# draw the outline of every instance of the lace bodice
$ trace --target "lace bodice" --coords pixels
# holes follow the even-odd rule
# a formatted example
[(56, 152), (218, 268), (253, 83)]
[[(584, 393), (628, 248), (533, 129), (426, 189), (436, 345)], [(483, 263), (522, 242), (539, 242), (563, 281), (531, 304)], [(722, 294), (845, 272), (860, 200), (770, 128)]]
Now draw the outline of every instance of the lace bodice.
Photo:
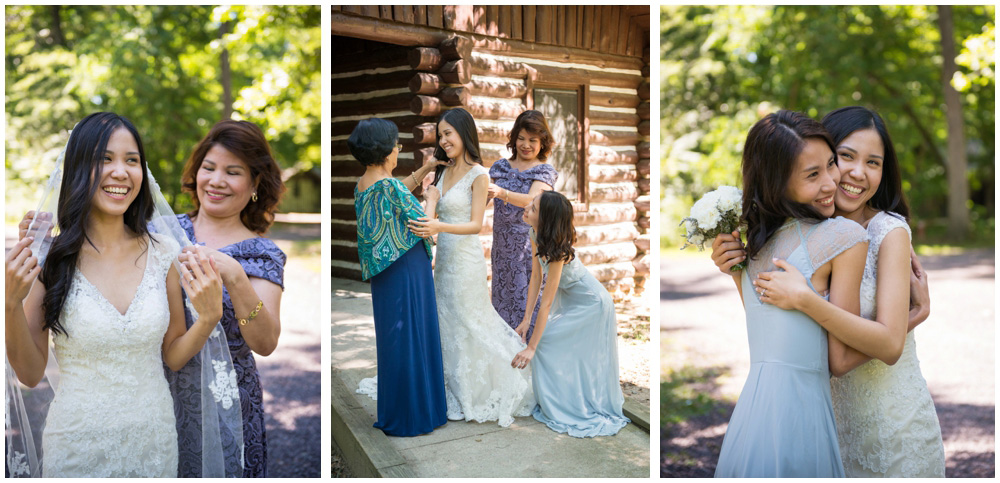
[(125, 314), (121, 314), (79, 270), (75, 271), (60, 317), (67, 333), (53, 336), (55, 357), (60, 369), (59, 383), (50, 409), (43, 436), (44, 459), (43, 476), (69, 475), (102, 477), (115, 476), (170, 476), (176, 474), (177, 450), (172, 400), (163, 372), (161, 347), (170, 317), (165, 278), (180, 247), (170, 237), (157, 237), (156, 242), (149, 245), (143, 277)]
[[(934, 406), (918, 363), (913, 331), (907, 334), (902, 356), (892, 367), (878, 360), (871, 360), (840, 378), (832, 378), (831, 385), (834, 409), (838, 424), (838, 435), (847, 477), (888, 476), (895, 477), (944, 476), (944, 457), (940, 429)], [(905, 220), (893, 213), (880, 212), (869, 221), (867, 229), (870, 240), (860, 294), (861, 316), (872, 321), (876, 318), (877, 268), (880, 246), (886, 235), (896, 229), (905, 229), (909, 238), (910, 230)]]
[(485, 167), (478, 165), (473, 165), (467, 173), (445, 192), (442, 195), (437, 206), (437, 212), (441, 221), (445, 223), (466, 223), (471, 219), (472, 199), (472, 192), (471, 187), (476, 178), (482, 175), (488, 175), (488, 171)]

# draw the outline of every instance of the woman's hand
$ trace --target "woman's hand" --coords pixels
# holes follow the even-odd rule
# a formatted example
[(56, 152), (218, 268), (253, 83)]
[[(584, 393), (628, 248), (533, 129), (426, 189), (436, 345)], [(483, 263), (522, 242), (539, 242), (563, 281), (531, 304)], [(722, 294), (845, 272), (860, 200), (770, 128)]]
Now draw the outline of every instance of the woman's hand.
[(721, 272), (728, 275), (738, 274), (740, 270), (734, 271), (730, 271), (731, 267), (745, 260), (746, 256), (746, 252), (737, 230), (730, 234), (720, 234), (713, 240), (712, 247), (712, 259)]
[(5, 278), (6, 288), (5, 293), (8, 303), (15, 301), (19, 303), (27, 296), (35, 279), (41, 271), (41, 267), (37, 262), (37, 257), (32, 256), (30, 245), (35, 239), (29, 236), (18, 241), (7, 254), (5, 262), (6, 273)]
[(441, 224), (438, 220), (425, 217), (421, 217), (416, 220), (409, 222), (408, 227), (414, 234), (422, 238), (428, 238), (440, 232)]
[(25, 214), (18, 226), (19, 230), (19, 240), (29, 236), (37, 238), (41, 236), (50, 237), (53, 226), (52, 220), (53, 216), (51, 212), (41, 212), (37, 213), (37, 221), (40, 223), (45, 223), (46, 230), (44, 234), (39, 233), (41, 226), (36, 226), (30, 234), (29, 229), (36, 216), (36, 212), (33, 209)]
[(510, 366), (517, 369), (522, 369), (526, 368), (535, 355), (535, 349), (528, 347), (516, 354)]
[(440, 199), (440, 190), (434, 185), (429, 185), (424, 191), (424, 196), (425, 200), (431, 203), (437, 203)]
[(182, 253), (178, 257), (181, 267), (181, 278), (182, 286), (187, 294), (199, 316), (198, 323), (214, 326), (222, 317), (222, 279), (214, 260), (205, 254), (204, 247), (196, 246), (193, 253), (189, 252)]
[(530, 328), (530, 319), (525, 319), (519, 324), (515, 330), (516, 333), (521, 336), (521, 341), (527, 343), (527, 334)]
[(925, 319), (929, 311), (930, 302), (928, 281), (926, 271), (924, 270), (911, 246), (911, 263), (910, 286), (910, 310), (917, 309), (924, 315), (921, 321)]
[(812, 292), (804, 276), (795, 267), (784, 260), (774, 259), (774, 264), (783, 271), (760, 272), (753, 282), (756, 291), (761, 294), (760, 298), (761, 302), (768, 303), (787, 310), (799, 310), (801, 300)]
[(490, 199), (498, 197), (502, 194), (505, 189), (500, 187), (494, 183), (490, 182), (488, 186), (487, 191), (487, 199)]
[(217, 270), (222, 282), (227, 288), (233, 286), (237, 281), (246, 276), (245, 272), (241, 264), (230, 256), (222, 252), (202, 246), (191, 245), (184, 248), (182, 252), (188, 253), (197, 256), (196, 248), (200, 248), (211, 261)]

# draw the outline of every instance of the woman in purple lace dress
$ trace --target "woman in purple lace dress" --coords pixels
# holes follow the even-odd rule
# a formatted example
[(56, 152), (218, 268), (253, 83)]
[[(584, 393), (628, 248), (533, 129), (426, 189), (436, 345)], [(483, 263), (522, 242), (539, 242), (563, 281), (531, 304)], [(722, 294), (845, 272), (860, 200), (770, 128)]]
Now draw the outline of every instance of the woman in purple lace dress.
[[(249, 121), (226, 121), (218, 122), (196, 147), (185, 167), (182, 176), (183, 190), (193, 193), (194, 211), (177, 217), (192, 243), (204, 244), (215, 259), (224, 284), (222, 324), (225, 330), (235, 370), (243, 417), (244, 477), (267, 477), (267, 451), (263, 405), (263, 392), (253, 353), (266, 357), (275, 349), (280, 332), (280, 304), (283, 287), (283, 272), (286, 256), (272, 241), (262, 236), (273, 222), (273, 215), (284, 189), (279, 168), (259, 127)], [(199, 446), (201, 441), (180, 441), (179, 477), (194, 475), (201, 464), (189, 448)], [(191, 373), (186, 367), (167, 380), (183, 388), (200, 379), (200, 373)], [(174, 404), (178, 426), (197, 424), (198, 416), (191, 409)]]
[[(513, 152), (510, 160), (500, 159), (491, 166), (489, 174), (493, 181), (489, 186), (489, 196), (494, 199), (493, 240), (491, 255), (492, 279), (492, 302), (499, 315), (513, 328), (517, 328), (524, 316), (527, 297), (527, 288), (531, 273), (531, 246), (528, 236), (529, 226), (522, 220), (524, 210), (540, 192), (552, 190), (558, 176), (556, 170), (545, 161), (551, 151), (552, 137), (543, 113), (528, 109), (519, 115), (510, 133), (507, 148)], [(530, 341), (538, 309), (536, 305), (527, 337)]]

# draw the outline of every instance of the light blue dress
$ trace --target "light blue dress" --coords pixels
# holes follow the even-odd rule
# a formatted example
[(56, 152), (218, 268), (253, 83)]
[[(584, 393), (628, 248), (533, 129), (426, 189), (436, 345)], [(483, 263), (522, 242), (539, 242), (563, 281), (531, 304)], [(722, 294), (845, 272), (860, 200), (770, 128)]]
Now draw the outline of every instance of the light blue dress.
[[(550, 309), (548, 321), (531, 363), (533, 387), (537, 403), (532, 414), (535, 419), (546, 424), (551, 429), (577, 438), (614, 435), (630, 421), (622, 412), (624, 400), (619, 381), (619, 368), (617, 352), (617, 325), (614, 305), (610, 294), (586, 268), (577, 257), (563, 266), (557, 293)], [(548, 264), (540, 259), (543, 274), (548, 274)], [(536, 237), (532, 230), (529, 236)]]
[(838, 217), (820, 222), (791, 220), (776, 232), (744, 271), (741, 283), (746, 314), (751, 360), (750, 372), (732, 415), (722, 446), (715, 477), (844, 477), (831, 399), (827, 332), (806, 314), (760, 303), (751, 281), (758, 273), (776, 269), (770, 259), (775, 257), (787, 260), (809, 280), (818, 268), (852, 246), (868, 239), (865, 230), (853, 221)]

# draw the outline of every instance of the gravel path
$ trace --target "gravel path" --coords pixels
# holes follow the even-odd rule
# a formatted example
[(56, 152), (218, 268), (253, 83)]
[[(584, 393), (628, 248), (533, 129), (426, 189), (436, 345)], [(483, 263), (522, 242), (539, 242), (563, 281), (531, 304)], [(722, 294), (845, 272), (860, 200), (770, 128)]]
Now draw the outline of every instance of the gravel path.
[[(921, 368), (936, 406), (943, 436), (946, 455), (946, 476), (951, 477), (995, 477), (995, 253), (991, 250), (980, 250), (958, 255), (921, 257), (928, 272), (931, 291), (931, 315), (916, 331)], [(661, 374), (687, 367), (710, 374), (696, 387), (711, 396), (710, 410), (685, 422), (661, 428), (661, 477), (709, 477), (713, 474), (725, 429), (749, 369), (749, 355), (744, 317), (739, 298), (731, 280), (718, 272), (706, 252), (665, 252), (661, 262)]]

